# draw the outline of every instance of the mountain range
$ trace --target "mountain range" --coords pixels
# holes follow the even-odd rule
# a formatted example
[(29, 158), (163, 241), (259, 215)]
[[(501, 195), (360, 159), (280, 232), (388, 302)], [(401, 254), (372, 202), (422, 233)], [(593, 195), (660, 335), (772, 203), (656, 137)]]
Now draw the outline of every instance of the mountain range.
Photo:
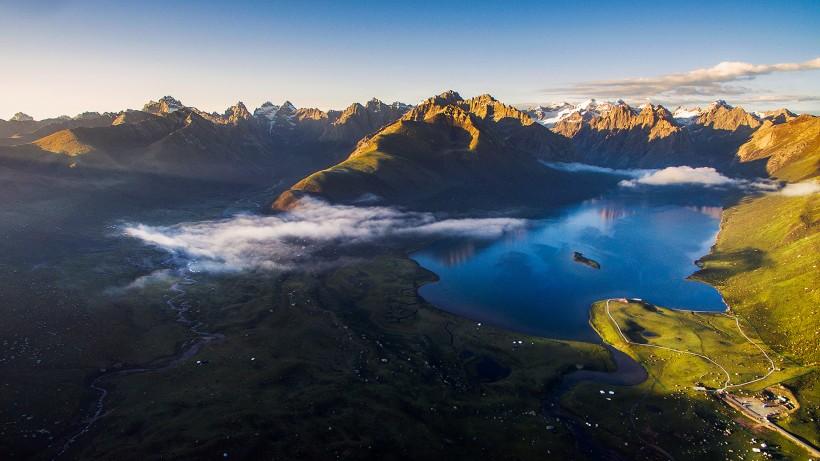
[(221, 113), (209, 113), (183, 104), (173, 97), (168, 96), (146, 103), (142, 109), (103, 114), (89, 113), (78, 116), (35, 121), (22, 113), (7, 121), (0, 121), (1, 145), (0, 158), (43, 164), (62, 164), (75, 168), (146, 172), (202, 178), (262, 182), (286, 172), (305, 172), (337, 161), (354, 146), (359, 139), (401, 116), (410, 107), (400, 103), (386, 104), (374, 99), (363, 105), (356, 103), (341, 111), (324, 112), (318, 109), (296, 108), (289, 102), (277, 105), (267, 102), (251, 113), (241, 101)]
[(452, 90), (424, 101), (394, 122), (361, 141), (346, 160), (332, 167), (312, 174), (297, 183), (279, 197), (273, 205), (275, 209), (289, 209), (305, 196), (319, 197), (332, 202), (355, 203), (396, 203), (411, 207), (434, 208), (493, 206), (514, 202), (537, 200), (542, 204), (576, 198), (585, 193), (584, 180), (543, 166), (539, 161), (571, 160), (573, 149), (569, 140), (535, 123), (526, 113), (486, 95), (465, 99)]
[[(462, 206), (477, 203), (490, 204), (514, 197), (517, 204), (530, 199), (544, 204), (543, 185), (549, 184), (549, 200), (569, 199), (570, 191), (594, 191), (596, 182), (574, 176), (577, 183), (567, 184), (573, 180), (551, 170), (549, 179), (538, 176), (546, 173), (538, 166), (544, 162), (579, 162), (614, 168), (660, 168), (670, 166), (712, 167), (733, 175), (764, 176), (782, 171), (790, 171), (783, 179), (804, 178), (817, 176), (818, 117), (806, 115), (799, 117), (785, 109), (763, 114), (754, 114), (719, 100), (706, 108), (678, 109), (673, 113), (662, 106), (647, 104), (635, 109), (624, 102), (601, 103), (591, 100), (577, 106), (566, 104), (522, 110), (502, 103), (487, 95), (464, 100), (456, 92), (450, 91), (426, 100), (395, 122), (362, 141), (345, 161), (301, 179), (274, 202), (273, 209), (290, 209), (304, 196), (318, 197), (335, 203), (382, 202), (429, 208), (456, 201)], [(789, 146), (788, 154), (783, 152), (783, 146)], [(598, 184), (607, 180), (599, 176)]]
[(274, 208), (289, 208), (303, 195), (312, 195), (343, 203), (375, 201), (408, 204), (440, 204), (469, 198), (490, 203), (525, 195), (536, 184), (552, 184), (551, 193), (528, 195), (544, 200), (554, 199), (564, 185), (565, 175), (544, 167), (541, 162), (578, 162), (616, 168), (657, 168), (680, 165), (713, 167), (727, 174), (753, 176), (773, 175), (786, 179), (813, 177), (817, 174), (818, 117), (797, 115), (786, 109), (756, 114), (719, 100), (706, 107), (678, 107), (671, 111), (660, 105), (646, 104), (636, 108), (624, 102), (587, 101), (576, 106), (568, 103), (522, 109), (502, 103), (488, 94), (466, 99), (450, 90), (413, 106), (401, 103), (386, 104), (374, 98), (364, 104), (355, 103), (340, 111), (298, 108), (288, 101), (278, 105), (267, 102), (251, 112), (241, 101), (220, 113), (202, 111), (169, 96), (147, 102), (141, 110), (127, 110), (116, 113), (86, 113), (37, 121), (20, 112), (8, 121), (0, 120), (0, 164), (39, 168), (149, 173), (212, 180), (271, 184), (277, 179), (303, 177), (277, 200)]
[(615, 102), (598, 102), (593, 99), (575, 106), (566, 103), (549, 106), (540, 106), (528, 110), (529, 115), (544, 126), (573, 140), (579, 158), (585, 162), (611, 167), (654, 168), (685, 164), (691, 166), (711, 166), (719, 169), (755, 173), (761, 171), (739, 164), (741, 159), (734, 153), (766, 121), (779, 125), (793, 119), (797, 116), (786, 109), (763, 113), (751, 113), (720, 100), (703, 109), (699, 107), (679, 107), (671, 111), (660, 105), (645, 104), (637, 108), (631, 106), (620, 100)]

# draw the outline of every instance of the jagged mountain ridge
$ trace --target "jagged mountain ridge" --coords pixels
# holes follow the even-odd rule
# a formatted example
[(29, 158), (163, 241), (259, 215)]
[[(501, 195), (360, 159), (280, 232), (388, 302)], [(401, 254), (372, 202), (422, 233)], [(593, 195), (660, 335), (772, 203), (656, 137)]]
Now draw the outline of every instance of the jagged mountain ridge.
[(583, 186), (585, 178), (571, 175), (544, 167), (538, 160), (571, 159), (572, 147), (567, 140), (533, 121), (528, 114), (485, 95), (464, 99), (454, 91), (449, 91), (423, 101), (398, 120), (359, 142), (355, 150), (341, 163), (308, 176), (295, 184), (277, 199), (273, 207), (281, 210), (297, 206), (304, 197), (315, 197), (335, 203), (387, 203), (419, 208), (477, 207), (529, 202), (555, 203), (590, 192)]
[(66, 116), (37, 120), (19, 111), (8, 121), (0, 120), (0, 145), (7, 145), (24, 144), (61, 130), (84, 126), (107, 126), (116, 118), (116, 114), (109, 113), (85, 112), (72, 117)]
[[(220, 113), (207, 113), (168, 96), (146, 103), (143, 109), (101, 114), (92, 112), (37, 121), (19, 112), (11, 121), (0, 121), (0, 134), (7, 134), (0, 144), (21, 144), (33, 142), (32, 146), (42, 151), (80, 157), (90, 154), (95, 156), (73, 161), (78, 167), (88, 162), (127, 168), (135, 167), (135, 160), (142, 158), (152, 167), (186, 169), (185, 163), (229, 162), (239, 175), (242, 169), (233, 164), (246, 161), (263, 171), (258, 165), (270, 163), (271, 153), (286, 152), (313, 155), (317, 152), (334, 151), (325, 157), (325, 165), (344, 155), (356, 144), (404, 115), (417, 117), (426, 110), (399, 103), (387, 104), (375, 99), (364, 104), (354, 103), (342, 111), (298, 108), (288, 101), (278, 106), (268, 102), (251, 112), (241, 101)], [(747, 167), (748, 160), (737, 157), (738, 150), (755, 132), (768, 124), (783, 124), (797, 117), (787, 109), (752, 114), (719, 100), (704, 109), (680, 107), (671, 112), (662, 106), (646, 104), (636, 109), (622, 101), (604, 102), (589, 100), (574, 106), (567, 103), (524, 110), (505, 105), (486, 95), (459, 102), (453, 100), (455, 92), (448, 92), (427, 100), (420, 105), (445, 105), (456, 102), (475, 117), (499, 116), (506, 121), (479, 134), (479, 138), (504, 137), (504, 145), (554, 161), (575, 161), (613, 167), (660, 167), (676, 165), (711, 166), (734, 173), (748, 171), (764, 175), (762, 167)], [(532, 135), (534, 126), (551, 127), (551, 131), (568, 140), (563, 144), (542, 134)], [(508, 133), (490, 134), (503, 126), (516, 129)]]
[[(636, 109), (622, 101), (611, 103), (601, 103), (591, 100), (565, 111), (550, 129), (572, 140), (576, 150), (578, 161), (612, 167), (631, 167), (654, 168), (678, 165), (710, 166), (725, 170), (736, 169), (751, 172), (755, 167), (739, 166), (735, 154), (737, 150), (762, 123), (761, 118), (738, 107), (734, 107), (723, 101), (716, 101), (705, 109), (680, 107), (671, 112), (661, 105), (645, 104)], [(786, 110), (771, 114), (771, 123), (783, 123), (791, 113)]]
[[(145, 104), (141, 110), (128, 109), (117, 113), (107, 113), (85, 112), (74, 117), (64, 116), (38, 121), (20, 111), (8, 121), (0, 120), (0, 145), (24, 144), (61, 130), (83, 127), (95, 127), (143, 121), (150, 115), (167, 116), (178, 111), (195, 114), (215, 124), (234, 125), (242, 121), (250, 121), (266, 126), (272, 134), (277, 131), (291, 131), (303, 128), (313, 132), (318, 131), (323, 140), (354, 144), (360, 138), (393, 121), (413, 106), (397, 102), (386, 104), (375, 98), (364, 104), (354, 103), (343, 110), (331, 110), (326, 112), (315, 108), (297, 108), (288, 101), (279, 106), (266, 102), (251, 113), (241, 101), (227, 109), (223, 114), (202, 111), (193, 106), (187, 106), (173, 96), (166, 96)], [(279, 133), (284, 138), (288, 137)]]
[(375, 99), (365, 105), (353, 104), (345, 111), (332, 111), (330, 115), (318, 109), (299, 109), (287, 102), (280, 107), (267, 103), (251, 113), (241, 101), (228, 108), (223, 114), (206, 112), (185, 105), (173, 97), (168, 96), (146, 103), (142, 110), (131, 110), (109, 115), (101, 122), (89, 117), (78, 117), (76, 123), (68, 128), (60, 129), (62, 125), (50, 125), (55, 128), (22, 149), (30, 153), (29, 157), (53, 163), (55, 159), (37, 153), (60, 154), (71, 158), (71, 166), (143, 171), (211, 177), (223, 176), (241, 180), (245, 176), (255, 176), (261, 181), (270, 176), (271, 170), (288, 165), (301, 165), (296, 171), (310, 170), (331, 164), (352, 147), (361, 137), (398, 118), (409, 106), (397, 103), (389, 106)]

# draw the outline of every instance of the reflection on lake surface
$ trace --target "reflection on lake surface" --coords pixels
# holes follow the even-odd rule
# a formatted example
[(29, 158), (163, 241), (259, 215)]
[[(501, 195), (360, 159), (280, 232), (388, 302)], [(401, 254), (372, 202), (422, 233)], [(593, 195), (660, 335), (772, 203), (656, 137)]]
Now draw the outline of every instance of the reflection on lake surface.
[[(688, 309), (720, 311), (725, 308), (721, 297), (712, 286), (685, 279), (695, 270), (694, 260), (708, 252), (718, 229), (721, 207), (716, 204), (676, 204), (644, 196), (633, 195), (590, 201), (533, 221), (527, 229), (490, 241), (457, 238), (441, 240), (411, 255), (419, 263), (439, 276), (441, 281), (421, 287), (420, 294), (436, 306), (465, 317), (528, 333), (550, 337), (592, 340), (598, 338), (588, 324), (588, 307), (593, 301), (609, 297), (639, 297), (659, 305)], [(599, 270), (573, 261), (574, 250), (602, 264)]]

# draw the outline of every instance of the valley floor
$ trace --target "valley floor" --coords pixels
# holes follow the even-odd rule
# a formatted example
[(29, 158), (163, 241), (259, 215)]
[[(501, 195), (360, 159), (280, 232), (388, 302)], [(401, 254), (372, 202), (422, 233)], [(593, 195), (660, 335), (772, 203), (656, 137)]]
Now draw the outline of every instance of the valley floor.
[[(11, 459), (52, 459), (77, 434), (60, 459), (200, 459), (204, 458), (423, 459), (442, 456), (452, 459), (755, 459), (754, 447), (789, 458), (806, 456), (798, 446), (742, 416), (696, 386), (718, 388), (745, 382), (731, 394), (750, 397), (782, 382), (800, 405), (777, 422), (780, 427), (817, 446), (820, 374), (811, 352), (816, 316), (805, 314), (818, 293), (810, 278), (817, 256), (816, 214), (809, 199), (762, 198), (729, 211), (714, 254), (705, 259), (700, 277), (719, 287), (733, 307), (732, 316), (673, 311), (636, 304), (614, 304), (609, 318), (603, 302), (593, 307), (591, 321), (603, 338), (645, 365), (650, 378), (638, 386), (617, 386), (588, 381), (566, 390), (561, 379), (576, 370), (611, 371), (615, 368), (608, 350), (600, 344), (552, 340), (503, 331), (440, 311), (419, 297), (417, 289), (435, 277), (406, 257), (405, 248), (382, 246), (365, 249), (368, 256), (325, 271), (279, 274), (262, 273), (186, 274), (163, 252), (112, 235), (124, 219), (145, 220), (136, 190), (126, 189), (113, 196), (92, 195), (95, 183), (3, 207), (0, 284), (4, 308), (0, 362), (0, 451)], [(208, 201), (201, 198), (208, 185), (191, 185), (175, 208), (156, 209), (147, 218), (156, 223), (211, 219), (237, 209), (230, 194), (214, 191)], [(774, 309), (758, 309), (756, 303), (775, 297), (787, 300), (785, 322)], [(215, 338), (193, 356), (180, 355), (206, 331)], [(784, 210), (774, 221), (752, 208), (758, 203)], [(107, 390), (98, 419), (88, 425), (100, 396), (97, 387)], [(794, 273), (778, 271), (780, 262), (800, 261)], [(181, 322), (172, 306), (184, 306), (187, 322)], [(771, 367), (761, 349), (774, 361), (775, 372), (758, 381)], [(736, 247), (742, 233), (755, 248)], [(735, 232), (734, 217), (751, 227)], [(711, 358), (714, 362), (675, 351), (686, 350)], [(654, 343), (674, 350), (639, 347)], [(140, 370), (121, 375), (110, 370)], [(775, 243), (777, 232), (789, 238)]]

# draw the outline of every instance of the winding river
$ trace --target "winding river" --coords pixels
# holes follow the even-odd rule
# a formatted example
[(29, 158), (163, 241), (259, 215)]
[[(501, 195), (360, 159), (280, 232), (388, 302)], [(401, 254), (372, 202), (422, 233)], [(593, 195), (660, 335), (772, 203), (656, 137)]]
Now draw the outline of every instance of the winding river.
[(176, 321), (186, 326), (193, 335), (192, 339), (184, 343), (174, 356), (154, 362), (150, 364), (103, 371), (92, 380), (89, 386), (96, 395), (85, 419), (80, 423), (79, 428), (68, 437), (52, 459), (61, 458), (79, 440), (91, 430), (95, 423), (105, 415), (107, 393), (106, 381), (114, 378), (143, 373), (164, 371), (176, 367), (185, 362), (198, 353), (206, 344), (224, 338), (222, 334), (209, 332), (204, 329), (202, 323), (189, 318), (190, 305), (185, 298), (187, 292), (183, 287), (195, 284), (195, 280), (182, 271), (178, 275), (178, 280), (170, 285), (168, 297), (165, 302), (169, 308), (176, 313)]

